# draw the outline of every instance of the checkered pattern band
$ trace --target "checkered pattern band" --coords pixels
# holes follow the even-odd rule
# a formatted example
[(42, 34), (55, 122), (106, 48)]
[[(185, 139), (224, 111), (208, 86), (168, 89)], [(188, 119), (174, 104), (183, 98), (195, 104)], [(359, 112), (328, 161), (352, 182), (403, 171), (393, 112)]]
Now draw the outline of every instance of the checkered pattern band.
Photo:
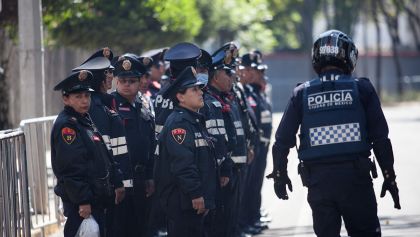
[(311, 128), (309, 129), (310, 133), (311, 146), (315, 146), (332, 144), (361, 141), (360, 124), (358, 123), (349, 123), (347, 124), (342, 124)]

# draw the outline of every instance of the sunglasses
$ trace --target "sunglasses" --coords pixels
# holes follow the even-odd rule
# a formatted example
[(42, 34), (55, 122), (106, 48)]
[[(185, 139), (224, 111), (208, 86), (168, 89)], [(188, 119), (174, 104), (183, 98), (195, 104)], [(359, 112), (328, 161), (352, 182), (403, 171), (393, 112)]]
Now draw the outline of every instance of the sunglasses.
[(128, 85), (129, 83), (130, 85), (135, 83), (140, 81), (138, 80), (140, 79), (126, 78), (119, 78), (118, 81), (122, 84), (126, 84), (128, 81)]

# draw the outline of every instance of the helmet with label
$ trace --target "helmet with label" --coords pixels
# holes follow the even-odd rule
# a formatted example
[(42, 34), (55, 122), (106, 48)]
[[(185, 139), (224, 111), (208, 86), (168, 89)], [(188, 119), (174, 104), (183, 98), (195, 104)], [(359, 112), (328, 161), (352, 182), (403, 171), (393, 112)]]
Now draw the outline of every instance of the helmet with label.
[(347, 74), (351, 74), (356, 66), (358, 55), (358, 51), (352, 39), (344, 33), (340, 31), (336, 30), (330, 30), (323, 33), (318, 36), (313, 45), (312, 54), (312, 62), (314, 70), (319, 74), (322, 70), (324, 68), (328, 66), (334, 66), (339, 68), (343, 70)]

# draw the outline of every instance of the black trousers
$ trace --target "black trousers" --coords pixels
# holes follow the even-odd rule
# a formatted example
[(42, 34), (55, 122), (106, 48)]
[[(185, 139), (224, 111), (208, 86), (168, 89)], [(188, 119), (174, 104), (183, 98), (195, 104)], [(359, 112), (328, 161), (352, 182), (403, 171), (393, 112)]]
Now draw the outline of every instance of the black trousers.
[(206, 231), (210, 237), (231, 237), (236, 235), (240, 233), (238, 226), (239, 215), (241, 207), (241, 201), (242, 195), (244, 188), (244, 180), (245, 176), (243, 174), (246, 170), (246, 164), (235, 164), (233, 168), (232, 175), (228, 184), (224, 187), (218, 190), (218, 201), (216, 207), (206, 218), (205, 227)]
[(179, 195), (175, 193), (168, 198), (167, 206), (165, 211), (168, 219), (168, 227), (167, 225), (168, 233), (168, 237), (205, 237), (204, 226), (204, 214), (197, 215), (196, 210), (192, 209), (182, 209)]
[[(74, 237), (76, 234), (83, 220), (83, 219), (79, 214), (79, 205), (63, 201), (64, 214), (67, 218), (64, 228), (64, 237)], [(105, 235), (105, 213), (104, 208), (99, 207), (95, 205), (91, 205), (91, 209), (92, 213), (91, 214), (94, 218), (98, 224), (99, 226), (101, 236), (104, 237)]]
[(241, 228), (245, 227), (249, 225), (253, 225), (260, 217), (261, 199), (261, 191), (264, 179), (264, 175), (267, 162), (267, 155), (269, 146), (264, 143), (259, 143), (258, 149), (255, 149), (255, 157), (253, 161), (248, 168), (246, 181), (246, 185), (242, 202), (241, 209), (240, 220), (239, 220)]
[(358, 161), (350, 161), (342, 163), (317, 165), (309, 167), (308, 201), (312, 210), (313, 218), (313, 226), (315, 233), (318, 237), (338, 237), (340, 232), (342, 220), (343, 219), (349, 236), (356, 237), (360, 237), (381, 236), (380, 226), (377, 214), (377, 205), (371, 177), (370, 176), (370, 161), (366, 158)]
[(113, 216), (114, 214), (114, 236), (123, 237), (141, 237), (146, 236), (148, 220), (147, 211), (147, 206), (145, 188), (144, 182), (140, 182), (137, 184), (135, 184), (134, 188), (126, 188), (126, 194), (124, 200), (119, 204), (114, 207)]

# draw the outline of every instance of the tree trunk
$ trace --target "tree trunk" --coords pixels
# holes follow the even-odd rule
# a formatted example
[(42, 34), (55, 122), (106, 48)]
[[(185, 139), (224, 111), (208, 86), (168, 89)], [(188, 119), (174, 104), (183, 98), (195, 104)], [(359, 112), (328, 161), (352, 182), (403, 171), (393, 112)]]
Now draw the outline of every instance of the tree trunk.
[(370, 3), (372, 3), (372, 15), (375, 26), (376, 36), (376, 64), (375, 75), (376, 79), (375, 84), (378, 96), (381, 98), (382, 92), (382, 85), (381, 80), (382, 82), (381, 67), (382, 56), (381, 47), (381, 31), (379, 22), (378, 17), (378, 13), (377, 9), (379, 0), (374, 0)]
[(7, 34), (5, 30), (0, 28), (0, 130), (10, 129), (9, 112), (9, 95), (8, 84), (6, 80), (6, 75), (8, 67), (8, 54), (9, 50), (7, 50), (7, 41), (9, 40)]

